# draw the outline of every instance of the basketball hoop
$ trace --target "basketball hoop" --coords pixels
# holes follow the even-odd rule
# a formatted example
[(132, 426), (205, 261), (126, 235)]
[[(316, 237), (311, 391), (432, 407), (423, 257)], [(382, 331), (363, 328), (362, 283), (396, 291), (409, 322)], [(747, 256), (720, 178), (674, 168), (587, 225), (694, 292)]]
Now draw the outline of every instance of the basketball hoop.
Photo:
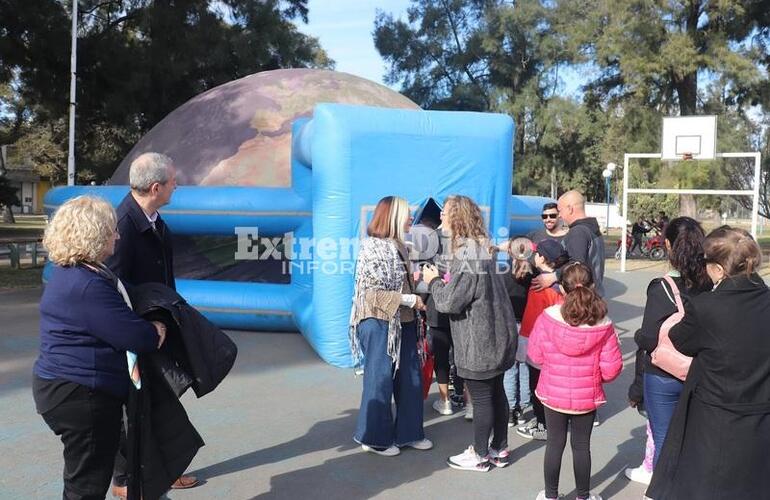
[(693, 160), (694, 154), (692, 153), (683, 153), (682, 156), (682, 160), (685, 161), (691, 161)]

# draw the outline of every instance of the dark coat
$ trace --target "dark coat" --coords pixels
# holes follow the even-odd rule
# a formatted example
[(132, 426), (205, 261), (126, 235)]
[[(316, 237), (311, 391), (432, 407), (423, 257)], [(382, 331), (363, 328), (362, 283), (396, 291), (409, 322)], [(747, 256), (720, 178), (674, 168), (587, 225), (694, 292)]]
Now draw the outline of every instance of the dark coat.
[(43, 293), (40, 304), (40, 354), (34, 366), (34, 373), (45, 380), (66, 380), (106, 392), (123, 400), (127, 397), (130, 383), (127, 366), (126, 349), (138, 353), (156, 351), (158, 336), (154, 327), (129, 309), (110, 276), (98, 272), (96, 267), (90, 268), (80, 265), (63, 267), (53, 266), (51, 275)]
[(129, 292), (135, 312), (148, 320), (161, 320), (167, 325), (168, 331), (163, 347), (156, 353), (139, 356), (142, 379), (142, 391), (131, 390), (127, 408), (128, 422), (128, 455), (129, 499), (139, 499), (140, 484), (143, 497), (148, 500), (157, 498), (168, 490), (171, 485), (188, 467), (198, 450), (205, 443), (190, 422), (178, 398), (188, 387), (192, 387), (198, 398), (210, 392), (223, 380), (233, 366), (237, 353), (237, 348), (231, 339), (186, 302), (173, 290), (159, 283), (147, 283), (133, 288)]
[[(664, 321), (677, 311), (676, 305), (673, 301), (673, 292), (663, 278), (654, 278), (647, 287), (647, 296), (641, 328), (635, 332), (634, 338), (637, 345), (644, 353), (644, 358), (642, 368), (644, 372), (672, 379), (676, 378), (652, 364), (650, 354), (657, 348), (660, 329)], [(703, 288), (686, 289), (684, 280), (680, 277), (674, 275), (673, 280), (677, 285), (683, 300), (703, 292)]]
[(161, 217), (157, 217), (154, 230), (146, 216), (130, 192), (129, 192), (116, 210), (118, 219), (117, 223), (120, 239), (116, 242), (114, 254), (106, 261), (107, 266), (116, 274), (127, 287), (149, 282), (162, 283), (175, 290), (175, 281), (173, 269), (173, 256), (172, 233)]
[(760, 276), (755, 274), (750, 277), (742, 276), (725, 279), (714, 291), (701, 294), (685, 302), (686, 317), (670, 331), (670, 338), (679, 351), (695, 357), (672, 421), (647, 495), (655, 500), (765, 498), (770, 490), (770, 379), (770, 337), (767, 330), (770, 320), (770, 292)]
[[(574, 222), (569, 226), (569, 231), (561, 242), (569, 255), (570, 260), (580, 262), (591, 268), (597, 293), (603, 297), (605, 292), (603, 284), (605, 261), (605, 253), (604, 240), (597, 221), (594, 217), (587, 217)], [(557, 278), (561, 279), (561, 268), (556, 271)]]

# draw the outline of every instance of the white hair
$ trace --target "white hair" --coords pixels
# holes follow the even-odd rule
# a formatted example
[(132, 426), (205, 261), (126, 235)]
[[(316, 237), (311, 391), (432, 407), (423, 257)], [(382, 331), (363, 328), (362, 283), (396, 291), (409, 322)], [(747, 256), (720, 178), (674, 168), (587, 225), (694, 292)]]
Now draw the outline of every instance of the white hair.
[(171, 176), (170, 169), (174, 167), (173, 162), (168, 156), (158, 153), (151, 152), (144, 153), (134, 159), (130, 166), (129, 179), (130, 187), (134, 190), (141, 192), (146, 192), (150, 190), (151, 186), (155, 183), (165, 184)]

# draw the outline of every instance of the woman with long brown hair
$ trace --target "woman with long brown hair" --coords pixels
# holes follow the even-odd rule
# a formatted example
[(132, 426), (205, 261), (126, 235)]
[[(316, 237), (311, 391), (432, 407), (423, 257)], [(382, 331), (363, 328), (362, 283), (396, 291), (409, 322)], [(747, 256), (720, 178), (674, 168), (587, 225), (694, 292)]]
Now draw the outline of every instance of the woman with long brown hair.
[[(432, 449), (432, 442), (424, 437), (420, 342), (418, 342), (415, 309), (425, 309), (422, 300), (414, 292), (415, 287), (412, 274), (409, 270), (407, 253), (404, 243), (404, 234), (410, 229), (412, 218), (406, 200), (389, 195), (379, 201), (367, 230), (368, 238), (362, 241), (357, 259), (354, 296), (350, 322), (350, 336), (351, 348), (356, 365), (364, 364), (363, 391), (354, 439), (366, 451), (386, 456), (398, 456), (401, 447), (406, 446), (421, 450)], [(394, 422), (391, 406), (395, 395), (396, 417)]]
[(653, 464), (657, 463), (672, 418), (684, 384), (676, 377), (653, 364), (650, 355), (658, 346), (659, 333), (662, 325), (672, 315), (678, 311), (674, 293), (679, 293), (684, 297), (693, 297), (707, 289), (708, 277), (705, 272), (703, 260), (703, 245), (705, 234), (699, 223), (690, 217), (677, 217), (666, 226), (665, 239), (670, 269), (666, 277), (652, 279), (647, 288), (647, 298), (641, 327), (635, 334), (635, 341), (643, 351), (643, 397), (650, 424), (655, 450)]
[(703, 244), (706, 271), (713, 285), (713, 289), (684, 302), (685, 316), (669, 333), (670, 341), (683, 354), (694, 357), (647, 494), (656, 500), (690, 498), (704, 499), (767, 498), (770, 490), (770, 367), (770, 291), (758, 272), (761, 261), (761, 249), (748, 232), (741, 229), (724, 226), (710, 232)]
[(450, 236), (452, 255), (447, 283), (442, 280), (434, 266), (426, 266), (423, 271), (423, 279), (429, 286), (438, 311), (449, 314), (457, 374), (464, 379), (470, 391), (473, 407), (474, 444), (462, 453), (448, 458), (447, 465), (456, 469), (486, 472), (493, 466), (503, 467), (509, 464), (507, 437), (508, 404), (503, 385), (503, 373), (513, 365), (516, 351), (516, 332), (515, 319), (502, 274), (498, 274), (496, 261), (479, 207), (470, 198), (463, 196), (450, 196), (446, 201), (442, 216), (442, 229)]

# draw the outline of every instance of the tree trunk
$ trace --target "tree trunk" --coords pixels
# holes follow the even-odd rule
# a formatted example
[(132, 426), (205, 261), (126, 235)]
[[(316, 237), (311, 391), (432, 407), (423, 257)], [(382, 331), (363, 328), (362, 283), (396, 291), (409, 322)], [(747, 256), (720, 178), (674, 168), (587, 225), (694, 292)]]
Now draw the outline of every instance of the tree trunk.
[(12, 211), (10, 206), (4, 206), (2, 209), (3, 213), (2, 220), (3, 223), (11, 224), (15, 224), (15, 219)]
[(690, 217), (697, 220), (697, 202), (695, 196), (687, 194), (689, 195), (680, 195), (680, 199), (679, 216), (685, 216)]

